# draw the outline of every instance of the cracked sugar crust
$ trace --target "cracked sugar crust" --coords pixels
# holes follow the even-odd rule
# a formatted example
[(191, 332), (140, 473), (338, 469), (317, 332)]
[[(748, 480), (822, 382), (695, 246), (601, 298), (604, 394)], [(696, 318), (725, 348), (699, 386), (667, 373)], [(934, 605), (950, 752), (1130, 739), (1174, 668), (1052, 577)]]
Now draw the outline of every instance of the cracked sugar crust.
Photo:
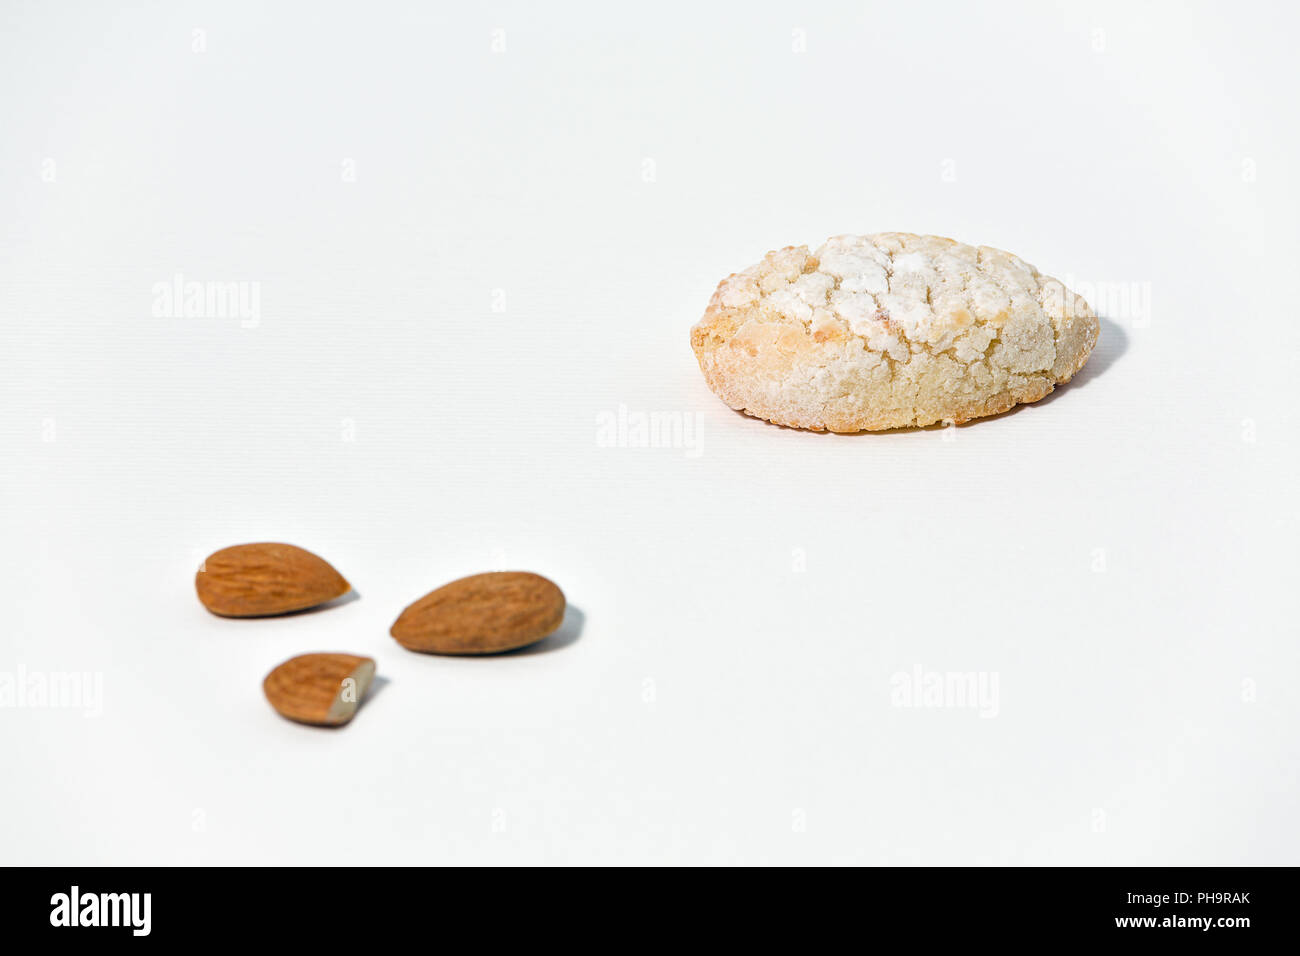
[(1099, 323), (1087, 301), (1017, 257), (997, 249), (966, 245), (947, 238), (898, 233), (832, 237), (813, 253), (805, 245), (769, 252), (762, 262), (722, 280), (692, 334), (692, 346), (709, 387), (731, 407), (780, 425), (823, 431), (851, 432), (969, 421), (1041, 399), (1083, 367), (1098, 338)]

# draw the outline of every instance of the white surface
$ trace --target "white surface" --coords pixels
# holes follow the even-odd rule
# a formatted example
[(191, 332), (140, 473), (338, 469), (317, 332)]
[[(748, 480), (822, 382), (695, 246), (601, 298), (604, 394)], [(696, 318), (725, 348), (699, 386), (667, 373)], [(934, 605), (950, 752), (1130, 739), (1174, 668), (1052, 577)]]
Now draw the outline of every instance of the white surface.
[[(0, 557), (6, 611), (0, 672), (102, 674), (102, 710), (0, 708), (0, 861), (15, 863), (1300, 863), (1297, 823), (1297, 387), (1295, 12), (1280, 5), (820, 4), (657, 5), (619, 13), (604, 4), (423, 11), (418, 5), (102, 4), (6, 4), (0, 18), (0, 375), (4, 486)], [(1077, 382), (1040, 405), (956, 430), (836, 438), (781, 430), (729, 412), (703, 386), (687, 336), (718, 280), (778, 246), (894, 228), (1009, 248), (1047, 272), (1112, 298), (1098, 351)], [(579, 639), (545, 653), (466, 661), (407, 654), (386, 633), (404, 604), (454, 577), (496, 567), (535, 569), (560, 582), (585, 621)], [(271, 539), (304, 545), (338, 565), (362, 598), (319, 613), (255, 622), (217, 620), (194, 600), (191, 574), (202, 555), (230, 543)], [(386, 683), (340, 733), (286, 723), (261, 699), (261, 677), (283, 658), (314, 649), (372, 654)], [(258, 282), (261, 321), (153, 316), (154, 285), (185, 280)], [(916, 669), (996, 675), (997, 713), (894, 707), (892, 676)], [(699, 416), (699, 449), (604, 447), (596, 423), (619, 409)]]

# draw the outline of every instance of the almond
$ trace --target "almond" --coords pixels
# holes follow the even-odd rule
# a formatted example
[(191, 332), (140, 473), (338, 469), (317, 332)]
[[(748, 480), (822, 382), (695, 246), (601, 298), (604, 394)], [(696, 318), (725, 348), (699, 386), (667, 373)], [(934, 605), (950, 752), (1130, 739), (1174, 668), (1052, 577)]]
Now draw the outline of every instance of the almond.
[(371, 683), (376, 666), (372, 658), (339, 653), (313, 653), (294, 657), (274, 668), (264, 680), (263, 687), (267, 699), (280, 714), (289, 719), (310, 725), (339, 726), (350, 721)]
[(459, 579), (435, 590), (407, 607), (392, 626), (390, 633), (403, 647), (420, 652), (455, 655), (492, 654), (519, 648), (539, 641), (559, 629), (564, 617), (566, 600), (559, 587), (545, 577), (527, 572), (490, 572)]
[(314, 607), (346, 594), (352, 587), (328, 562), (303, 549), (283, 543), (252, 543), (224, 548), (208, 557), (196, 575), (195, 586), (200, 601), (213, 614), (230, 617), (251, 617), (275, 615)]

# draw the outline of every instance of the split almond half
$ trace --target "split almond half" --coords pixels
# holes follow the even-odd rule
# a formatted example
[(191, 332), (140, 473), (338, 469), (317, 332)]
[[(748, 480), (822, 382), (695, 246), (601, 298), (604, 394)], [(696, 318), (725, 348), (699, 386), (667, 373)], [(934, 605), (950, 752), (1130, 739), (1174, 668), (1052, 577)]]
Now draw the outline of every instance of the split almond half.
[(213, 614), (230, 617), (253, 617), (277, 615), (314, 607), (340, 597), (351, 590), (351, 585), (327, 562), (307, 550), (283, 543), (253, 543), (224, 548), (208, 557), (196, 575), (195, 586), (200, 601)]
[(340, 726), (350, 721), (372, 681), (376, 667), (374, 659), (341, 653), (312, 653), (291, 658), (273, 669), (264, 680), (263, 687), (269, 703), (284, 717), (305, 724), (325, 726)]
[(528, 572), (490, 572), (460, 579), (435, 590), (407, 607), (392, 626), (390, 633), (403, 647), (420, 652), (453, 655), (477, 655), (498, 653), (523, 647), (541, 640), (556, 631), (563, 622), (566, 604), (563, 591), (547, 578)]

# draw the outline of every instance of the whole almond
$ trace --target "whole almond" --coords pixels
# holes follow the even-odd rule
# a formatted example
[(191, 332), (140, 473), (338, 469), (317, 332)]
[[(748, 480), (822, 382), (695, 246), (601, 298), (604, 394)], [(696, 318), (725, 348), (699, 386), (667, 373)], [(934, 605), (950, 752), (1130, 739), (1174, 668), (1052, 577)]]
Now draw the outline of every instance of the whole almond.
[(459, 579), (435, 590), (407, 607), (392, 626), (390, 633), (403, 646), (414, 651), (452, 655), (477, 655), (503, 652), (535, 643), (556, 631), (564, 620), (565, 598), (559, 587), (545, 577), (527, 572), (490, 572)]
[(371, 683), (375, 672), (375, 661), (369, 658), (339, 653), (311, 653), (292, 658), (275, 667), (264, 680), (263, 687), (267, 699), (280, 714), (292, 720), (310, 725), (339, 726), (350, 721)]
[(329, 563), (312, 553), (292, 545), (280, 543), (254, 543), (223, 548), (208, 557), (196, 575), (195, 586), (200, 601), (213, 614), (230, 617), (253, 617), (275, 615), (314, 607), (346, 594), (352, 587)]

